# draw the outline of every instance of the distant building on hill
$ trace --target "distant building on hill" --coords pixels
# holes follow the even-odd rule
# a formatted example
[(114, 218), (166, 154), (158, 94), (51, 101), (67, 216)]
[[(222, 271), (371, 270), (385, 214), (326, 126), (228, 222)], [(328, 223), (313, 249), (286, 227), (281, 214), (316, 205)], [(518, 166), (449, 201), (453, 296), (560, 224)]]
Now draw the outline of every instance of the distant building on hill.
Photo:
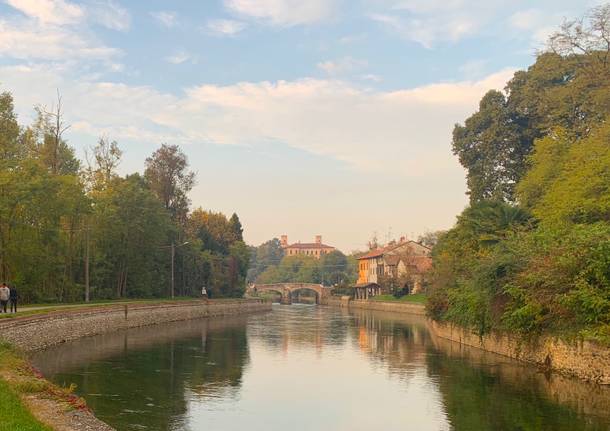
[(281, 246), (284, 251), (284, 256), (295, 256), (300, 255), (311, 256), (318, 259), (324, 255), (336, 250), (336, 248), (322, 243), (322, 235), (315, 235), (315, 242), (311, 243), (303, 243), (299, 242), (291, 244), (288, 243), (288, 235), (282, 235), (280, 241)]

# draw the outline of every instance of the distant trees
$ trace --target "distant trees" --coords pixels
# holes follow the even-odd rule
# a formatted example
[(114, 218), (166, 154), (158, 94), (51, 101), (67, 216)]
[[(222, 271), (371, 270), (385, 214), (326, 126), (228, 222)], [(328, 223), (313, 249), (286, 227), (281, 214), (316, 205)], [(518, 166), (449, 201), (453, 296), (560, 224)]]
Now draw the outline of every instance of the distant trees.
[(82, 167), (63, 135), (69, 126), (63, 124), (61, 98), (52, 113), (37, 107), (37, 117), (33, 125), (25, 126), (18, 124), (11, 94), (5, 91), (0, 97), (0, 279), (17, 284), (24, 301), (75, 301), (85, 298), (86, 264), (88, 260), (91, 298), (158, 297), (168, 296), (170, 283), (170, 244), (179, 242), (186, 245), (176, 248), (175, 264), (176, 288), (178, 295), (198, 295), (203, 284), (216, 296), (240, 296), (244, 289), (249, 253), (243, 241), (241, 223), (235, 213), (230, 220), (221, 214), (199, 210), (189, 213), (188, 193), (194, 185), (195, 176), (188, 168), (187, 156), (177, 146), (163, 145), (146, 160), (145, 175), (133, 174), (122, 177), (117, 171), (123, 153), (116, 142), (104, 137), (90, 151), (86, 166)]
[(258, 276), (272, 266), (277, 266), (283, 258), (283, 252), (279, 239), (275, 238), (266, 242), (257, 247), (251, 247), (250, 251), (251, 255), (250, 262), (250, 266), (247, 277), (249, 282), (253, 282), (257, 280)]
[(494, 329), (507, 330), (529, 336), (544, 333), (574, 336), (610, 343), (610, 21), (610, 4), (593, 9), (586, 19), (568, 21), (549, 39), (549, 47), (527, 71), (517, 72), (506, 88), (506, 95), (492, 91), (482, 99), (479, 111), (454, 130), (454, 150), (467, 170), (471, 204), (458, 218), (456, 225), (441, 237), (433, 250), (434, 274), (427, 310), (436, 319), (452, 321), (484, 333)]
[(248, 275), (250, 281), (260, 283), (278, 283), (293, 282), (312, 283), (328, 285), (345, 284), (354, 283), (357, 277), (355, 260), (336, 250), (324, 255), (319, 259), (306, 255), (284, 256), (278, 239), (273, 239), (252, 250), (252, 265)]

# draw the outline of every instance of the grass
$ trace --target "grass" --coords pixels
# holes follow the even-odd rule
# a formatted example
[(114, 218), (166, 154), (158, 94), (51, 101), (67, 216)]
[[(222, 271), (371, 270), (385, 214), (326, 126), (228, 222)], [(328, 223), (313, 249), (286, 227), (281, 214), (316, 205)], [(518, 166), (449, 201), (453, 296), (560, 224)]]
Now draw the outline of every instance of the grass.
[(9, 382), (0, 376), (0, 431), (52, 431), (49, 427), (36, 420), (32, 414), (20, 399), (20, 394), (39, 392), (47, 390), (49, 383), (45, 380), (40, 378), (29, 372), (27, 364), (8, 344), (2, 343), (0, 346), (0, 372), (3, 376), (10, 375), (12, 380)]
[(427, 299), (425, 294), (420, 293), (418, 294), (407, 295), (397, 298), (392, 295), (379, 295), (372, 298), (372, 300), (378, 301), (395, 302), (402, 302), (420, 304), (425, 304)]
[(2, 379), (0, 379), (0, 431), (51, 431), (51, 429), (37, 421), (23, 404), (15, 391)]

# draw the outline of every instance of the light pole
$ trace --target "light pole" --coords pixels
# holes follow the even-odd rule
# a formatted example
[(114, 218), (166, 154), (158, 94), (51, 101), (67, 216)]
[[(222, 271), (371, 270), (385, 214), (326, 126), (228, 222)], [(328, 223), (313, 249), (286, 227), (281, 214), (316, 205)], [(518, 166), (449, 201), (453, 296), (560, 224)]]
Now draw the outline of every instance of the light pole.
[(174, 299), (175, 295), (175, 262), (175, 249), (178, 247), (181, 247), (190, 243), (187, 241), (177, 246), (176, 246), (174, 242), (172, 242), (170, 247), (171, 249), (171, 299)]

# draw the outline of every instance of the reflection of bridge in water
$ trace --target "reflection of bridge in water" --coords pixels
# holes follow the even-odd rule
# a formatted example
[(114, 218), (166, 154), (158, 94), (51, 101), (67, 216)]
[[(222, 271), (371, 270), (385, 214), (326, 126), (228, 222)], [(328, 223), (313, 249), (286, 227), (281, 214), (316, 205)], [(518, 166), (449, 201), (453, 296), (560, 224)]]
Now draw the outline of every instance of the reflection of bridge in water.
[(293, 293), (297, 293), (299, 291), (308, 291), (316, 293), (316, 304), (324, 303), (325, 299), (331, 295), (332, 288), (324, 286), (320, 284), (302, 283), (276, 283), (274, 284), (258, 284), (252, 285), (249, 289), (258, 294), (268, 292), (276, 293), (280, 295), (280, 303), (288, 305), (292, 304), (292, 299)]

